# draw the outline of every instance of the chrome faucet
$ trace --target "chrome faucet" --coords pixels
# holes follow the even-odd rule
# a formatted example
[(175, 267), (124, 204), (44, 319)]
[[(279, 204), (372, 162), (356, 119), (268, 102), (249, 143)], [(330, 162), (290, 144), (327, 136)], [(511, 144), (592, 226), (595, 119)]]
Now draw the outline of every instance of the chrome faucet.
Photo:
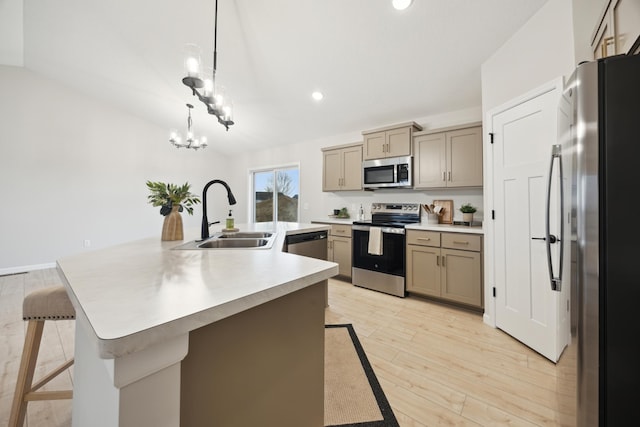
[(207, 216), (207, 191), (209, 187), (213, 184), (218, 183), (222, 185), (226, 188), (227, 192), (228, 200), (230, 205), (236, 205), (236, 200), (230, 188), (227, 183), (221, 180), (216, 179), (211, 181), (206, 184), (203, 190), (202, 203), (203, 209), (203, 213), (201, 231), (201, 238), (202, 240), (206, 239), (210, 237), (209, 232), (209, 226), (215, 223), (209, 223)]

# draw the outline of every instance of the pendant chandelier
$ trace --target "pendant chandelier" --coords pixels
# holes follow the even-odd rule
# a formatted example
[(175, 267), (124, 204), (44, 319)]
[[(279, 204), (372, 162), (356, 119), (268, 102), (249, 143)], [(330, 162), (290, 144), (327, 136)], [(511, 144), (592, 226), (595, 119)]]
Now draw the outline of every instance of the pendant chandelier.
[(216, 83), (217, 57), (217, 26), (218, 4), (217, 0), (215, 0), (214, 33), (213, 67), (209, 73), (204, 73), (201, 66), (200, 49), (197, 45), (188, 44), (185, 49), (185, 59), (184, 63), (186, 76), (181, 81), (192, 90), (192, 94), (198, 98), (207, 108), (208, 113), (216, 116), (219, 123), (223, 125), (228, 132), (229, 126), (234, 125), (232, 109), (232, 105), (226, 97), (223, 88)]
[(192, 125), (191, 110), (194, 106), (190, 104), (185, 104), (188, 108), (187, 131), (186, 138), (183, 142), (181, 135), (175, 130), (171, 130), (169, 140), (175, 147), (180, 148), (190, 148), (196, 150), (207, 147), (207, 137), (196, 138), (192, 130)]

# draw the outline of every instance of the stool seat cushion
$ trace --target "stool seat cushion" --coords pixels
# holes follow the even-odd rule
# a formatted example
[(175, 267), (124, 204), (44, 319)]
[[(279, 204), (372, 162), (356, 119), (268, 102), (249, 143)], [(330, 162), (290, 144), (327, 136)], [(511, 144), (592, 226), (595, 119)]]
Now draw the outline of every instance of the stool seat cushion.
[(69, 299), (64, 286), (54, 286), (31, 292), (23, 299), (23, 320), (50, 320), (75, 319), (75, 310)]

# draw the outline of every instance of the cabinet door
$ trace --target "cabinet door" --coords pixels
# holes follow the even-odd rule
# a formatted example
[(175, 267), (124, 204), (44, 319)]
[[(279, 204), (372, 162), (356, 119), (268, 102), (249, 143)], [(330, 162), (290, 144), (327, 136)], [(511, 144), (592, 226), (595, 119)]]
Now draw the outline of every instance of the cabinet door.
[(352, 259), (352, 238), (329, 236), (329, 243), (332, 248), (333, 262), (336, 262), (339, 266), (339, 274), (347, 277), (351, 277)]
[(640, 35), (640, 2), (637, 0), (617, 0), (612, 3), (613, 25), (615, 33), (615, 49), (617, 54), (624, 54), (628, 52), (636, 40)]
[(387, 144), (386, 149), (386, 157), (390, 157), (407, 156), (411, 155), (411, 128), (408, 127), (386, 131), (385, 139)]
[(342, 157), (341, 150), (330, 150), (323, 152), (323, 184), (322, 191), (335, 191), (340, 190), (340, 186), (342, 179)]
[(444, 133), (439, 133), (419, 136), (414, 139), (414, 188), (440, 188), (446, 186), (446, 141)]
[(364, 135), (363, 156), (365, 160), (374, 159), (384, 158), (386, 155), (386, 145), (385, 132), (383, 131)]
[(362, 190), (362, 146), (357, 146), (355, 147), (347, 148), (343, 149), (343, 180), (341, 190)]
[(439, 297), (441, 294), (441, 278), (440, 255), (440, 249), (431, 247), (421, 246), (407, 245), (407, 282), (407, 291), (427, 295)]
[(447, 187), (459, 187), (482, 186), (482, 127), (475, 127), (446, 133), (447, 145), (446, 143), (447, 155)]
[(481, 257), (479, 252), (464, 251), (448, 249), (442, 249), (442, 283), (441, 294), (443, 298), (478, 307), (482, 307), (482, 298)]

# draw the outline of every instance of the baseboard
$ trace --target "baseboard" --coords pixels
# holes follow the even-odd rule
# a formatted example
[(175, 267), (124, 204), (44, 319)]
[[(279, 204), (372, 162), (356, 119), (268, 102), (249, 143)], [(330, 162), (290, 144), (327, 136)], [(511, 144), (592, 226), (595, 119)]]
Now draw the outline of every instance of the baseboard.
[(56, 262), (41, 264), (21, 266), (16, 267), (0, 268), (0, 276), (8, 275), (27, 272), (37, 270), (52, 268), (56, 268)]

